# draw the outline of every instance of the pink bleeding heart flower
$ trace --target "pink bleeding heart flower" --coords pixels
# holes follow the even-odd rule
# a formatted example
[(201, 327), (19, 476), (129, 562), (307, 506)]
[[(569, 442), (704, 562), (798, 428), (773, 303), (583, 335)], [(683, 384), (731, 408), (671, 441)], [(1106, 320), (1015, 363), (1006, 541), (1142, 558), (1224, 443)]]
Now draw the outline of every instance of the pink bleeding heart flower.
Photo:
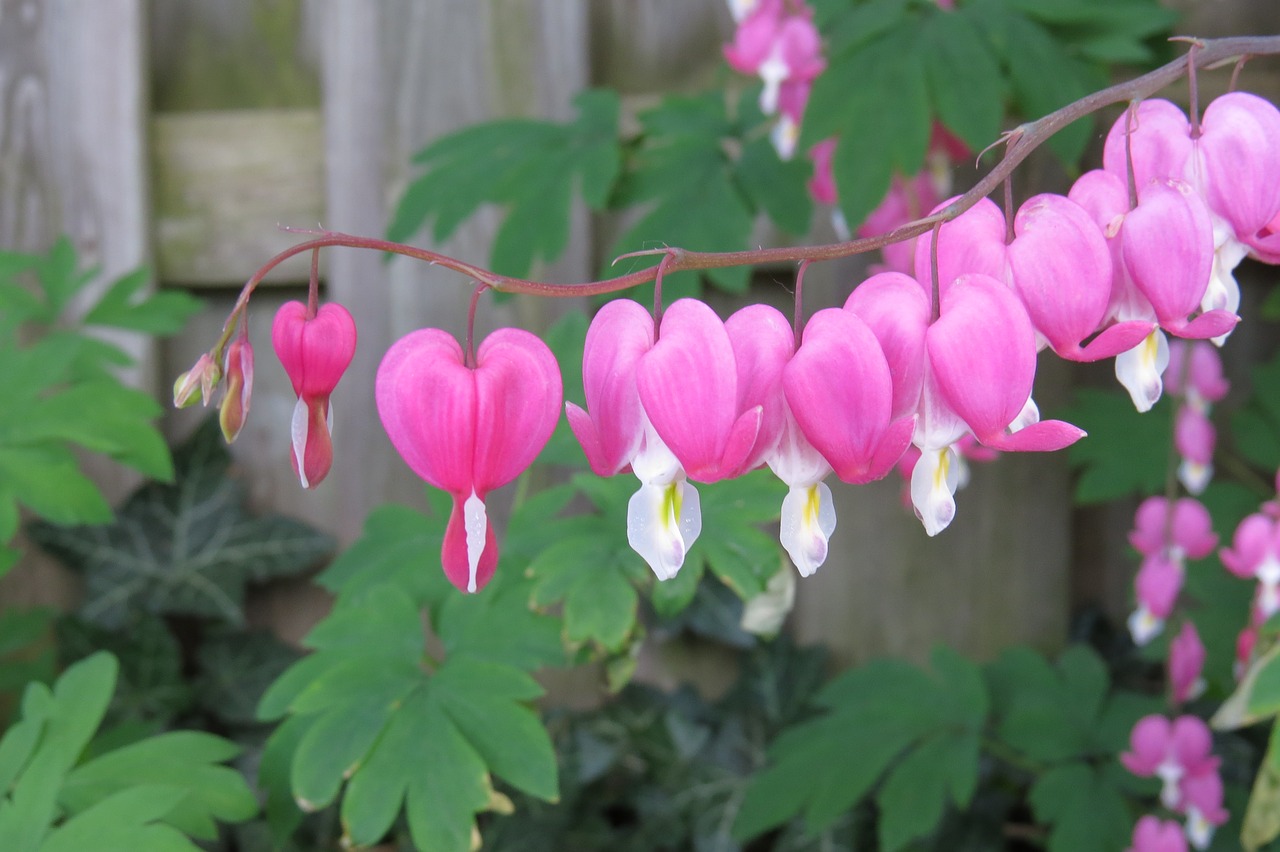
[(1164, 554), (1156, 554), (1145, 558), (1135, 578), (1135, 594), (1138, 606), (1128, 619), (1128, 626), (1134, 642), (1139, 646), (1146, 645), (1161, 632), (1166, 621), (1171, 615), (1174, 609), (1185, 578), (1185, 569), (1181, 563)]
[(640, 481), (640, 489), (630, 498), (628, 509), (628, 540), (631, 547), (648, 563), (660, 581), (674, 577), (701, 531), (700, 502), (697, 490), (687, 482), (684, 467), (656, 432), (642, 405), (637, 383), (639, 362), (654, 346), (654, 323), (648, 311), (634, 301), (618, 299), (605, 304), (592, 320), (584, 345), (583, 372), (587, 411), (569, 402), (566, 406), (568, 420), (594, 472), (604, 477), (630, 469)]
[(254, 374), (254, 353), (247, 334), (243, 333), (228, 345), (225, 356), (224, 369), (227, 385), (219, 410), (219, 420), (226, 441), (230, 443), (234, 441), (242, 429), (248, 414), (251, 402)]
[(1189, 405), (1183, 405), (1179, 409), (1176, 417), (1174, 439), (1175, 447), (1181, 459), (1178, 470), (1178, 478), (1190, 494), (1197, 495), (1203, 493), (1213, 475), (1213, 456), (1216, 443), (1216, 430), (1207, 415), (1201, 410)]
[(708, 483), (739, 475), (755, 451), (764, 412), (759, 404), (740, 409), (738, 372), (732, 343), (722, 322), (708, 305), (693, 299), (680, 299), (669, 307), (662, 318), (659, 339), (638, 361), (636, 380), (642, 406), (659, 437), (673, 453), (691, 480)]
[(1183, 779), (1181, 786), (1183, 797), (1183, 810), (1187, 817), (1185, 833), (1192, 846), (1199, 850), (1209, 849), (1216, 828), (1228, 822), (1229, 814), (1223, 806), (1224, 792), (1221, 776), (1215, 765), (1212, 769), (1204, 770), (1189, 775)]
[(439, 329), (419, 329), (391, 345), (378, 368), (375, 393), (379, 416), (394, 447), (411, 469), (426, 482), (449, 493), (454, 500), (442, 547), (442, 563), (447, 578), (462, 591), (475, 592), (493, 576), (499, 556), (496, 539), (483, 502), (489, 492), (514, 480), (532, 463), (556, 427), (562, 399), (562, 383), (554, 356), (538, 337), (519, 329), (500, 329), (487, 337), (476, 352), (474, 366), (467, 364), (461, 345), (448, 333)]
[(1164, 553), (1179, 563), (1187, 559), (1201, 559), (1211, 554), (1218, 544), (1218, 536), (1213, 532), (1210, 512), (1195, 498), (1181, 498), (1175, 501), (1172, 518), (1168, 512), (1168, 503), (1165, 497), (1149, 497), (1141, 503), (1135, 515), (1135, 527), (1129, 534), (1129, 543), (1144, 556), (1152, 556)]
[[(889, 233), (895, 229), (924, 216), (926, 212), (936, 207), (939, 201), (938, 193), (933, 175), (925, 170), (912, 177), (906, 178), (895, 175), (888, 192), (877, 208), (869, 214), (857, 231), (859, 237), (871, 237)], [(880, 251), (884, 260), (883, 271), (896, 271), (911, 275), (915, 268), (915, 253), (917, 238), (885, 245)]]
[(1163, 821), (1152, 815), (1146, 815), (1139, 819), (1135, 827), (1130, 847), (1125, 852), (1188, 852), (1187, 842), (1181, 826), (1175, 821)]
[(1248, 250), (1248, 254), (1264, 263), (1275, 265), (1280, 263), (1280, 213), (1255, 234), (1245, 236), (1244, 241)]
[(1185, 781), (1190, 778), (1216, 772), (1220, 760), (1212, 755), (1212, 735), (1206, 723), (1197, 716), (1183, 715), (1172, 722), (1164, 716), (1150, 715), (1138, 720), (1131, 733), (1130, 750), (1120, 755), (1120, 762), (1133, 774), (1142, 777), (1159, 777), (1163, 783), (1161, 802), (1165, 807), (1178, 812), (1184, 811), (1186, 804)]
[[(944, 293), (958, 277), (968, 274), (982, 274), (1004, 282), (1007, 268), (1006, 225), (1004, 214), (997, 205), (988, 198), (984, 198), (954, 219), (944, 223), (938, 231), (938, 245), (937, 258), (939, 291)], [(914, 269), (919, 273), (916, 277), (925, 287), (927, 293), (932, 291), (931, 281), (933, 232), (927, 232), (916, 239)], [(957, 199), (951, 198), (938, 204), (929, 212), (938, 213)]]
[(835, 205), (839, 199), (833, 173), (833, 156), (837, 141), (834, 137), (818, 142), (810, 148), (808, 153), (813, 167), (812, 176), (806, 185), (813, 200), (820, 204)]
[(854, 313), (839, 309), (825, 309), (815, 314), (806, 325), (801, 345), (783, 372), (783, 385), (787, 401), (803, 433), (843, 481), (858, 484), (880, 479), (889, 473), (910, 443), (915, 421), (911, 415), (893, 419), (893, 380), (883, 351), (873, 332)]
[(1172, 700), (1175, 705), (1180, 705), (1199, 697), (1205, 691), (1206, 683), (1202, 675), (1206, 654), (1206, 650), (1193, 623), (1189, 620), (1184, 622), (1178, 634), (1170, 643), (1167, 672)]
[[(1087, 211), (1067, 197), (1045, 194), (1033, 197), (1021, 206), (1014, 221), (1015, 237), (1008, 247), (1008, 278), (1021, 299), (1038, 334), (1061, 357), (1077, 361), (1091, 361), (1113, 357), (1136, 346), (1156, 328), (1152, 321), (1137, 320), (1106, 324), (1113, 279), (1113, 260), (1104, 235)], [(1101, 328), (1101, 332), (1086, 346), (1081, 343)]]
[(924, 397), (935, 395), (967, 425), (979, 442), (993, 449), (1012, 451), (1051, 451), (1064, 448), (1085, 435), (1082, 430), (1061, 421), (1039, 421), (1010, 432), (1010, 427), (1023, 413), (1030, 399), (1035, 370), (1034, 331), (1022, 305), (1006, 286), (986, 275), (964, 275), (942, 294), (940, 317), (930, 325), (925, 339), (928, 357)]
[(291, 430), (292, 446), (291, 460), (304, 488), (314, 488), (326, 477), (332, 465), (333, 453), (331, 433), (332, 419), (330, 396), (353, 358), (357, 339), (355, 323), (348, 311), (336, 303), (325, 304), (311, 317), (302, 302), (290, 301), (281, 306), (274, 319), (272, 330), (273, 347), (291, 381), (298, 400), (293, 413)]
[(1104, 145), (1103, 167), (1126, 185), (1131, 161), (1135, 188), (1140, 190), (1153, 180), (1184, 177), (1192, 151), (1189, 120), (1181, 108), (1165, 99), (1145, 99), (1135, 109), (1121, 114), (1110, 129)]
[(1257, 625), (1249, 624), (1238, 633), (1235, 649), (1235, 656), (1233, 664), (1233, 675), (1238, 682), (1244, 678), (1253, 661), (1259, 633)]
[(738, 374), (740, 411), (759, 405), (762, 410), (761, 426), (753, 452), (748, 457), (743, 469), (755, 468), (762, 460), (789, 488), (780, 513), (780, 541), (802, 577), (811, 576), (825, 561), (837, 520), (830, 488), (822, 481), (831, 471), (831, 466), (802, 430), (788, 402), (784, 388), (784, 373), (795, 352), (793, 332), (785, 317), (771, 306), (751, 305), (736, 312), (724, 323), (733, 347)]
[(207, 407), (214, 389), (222, 378), (222, 372), (220, 367), (210, 354), (204, 352), (191, 369), (183, 373), (174, 382), (174, 404), (176, 408), (185, 408), (200, 402)]
[(1268, 618), (1280, 610), (1280, 527), (1275, 519), (1259, 512), (1245, 518), (1235, 530), (1231, 547), (1222, 549), (1219, 554), (1221, 561), (1228, 571), (1243, 579), (1256, 579), (1258, 583), (1255, 608), (1262, 619)]

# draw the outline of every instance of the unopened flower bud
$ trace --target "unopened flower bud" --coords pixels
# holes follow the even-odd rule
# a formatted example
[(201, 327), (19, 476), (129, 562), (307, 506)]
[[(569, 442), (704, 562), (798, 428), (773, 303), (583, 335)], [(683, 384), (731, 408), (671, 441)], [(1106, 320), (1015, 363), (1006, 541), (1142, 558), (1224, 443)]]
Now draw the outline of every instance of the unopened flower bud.
[(252, 346), (246, 336), (241, 336), (229, 345), (225, 357), (225, 373), (227, 380), (227, 387), (220, 406), (219, 419), (225, 439), (229, 444), (234, 441), (243, 426), (249, 412), (253, 383), (254, 358)]
[(174, 403), (176, 408), (185, 408), (200, 402), (207, 406), (214, 388), (222, 378), (221, 369), (209, 354), (205, 352), (192, 368), (178, 377), (174, 385)]

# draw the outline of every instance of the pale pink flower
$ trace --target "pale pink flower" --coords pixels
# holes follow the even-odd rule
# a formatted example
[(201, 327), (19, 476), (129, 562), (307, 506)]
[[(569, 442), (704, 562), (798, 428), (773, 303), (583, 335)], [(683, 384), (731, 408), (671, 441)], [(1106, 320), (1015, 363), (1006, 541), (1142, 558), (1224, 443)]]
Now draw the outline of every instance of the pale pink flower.
[(1146, 815), (1139, 819), (1135, 827), (1131, 846), (1125, 852), (1188, 852), (1187, 842), (1181, 827), (1176, 821), (1163, 821), (1152, 815)]
[(1199, 697), (1207, 686), (1202, 674), (1206, 656), (1206, 651), (1193, 622), (1186, 620), (1177, 636), (1170, 643), (1167, 672), (1172, 700), (1175, 705), (1180, 705)]

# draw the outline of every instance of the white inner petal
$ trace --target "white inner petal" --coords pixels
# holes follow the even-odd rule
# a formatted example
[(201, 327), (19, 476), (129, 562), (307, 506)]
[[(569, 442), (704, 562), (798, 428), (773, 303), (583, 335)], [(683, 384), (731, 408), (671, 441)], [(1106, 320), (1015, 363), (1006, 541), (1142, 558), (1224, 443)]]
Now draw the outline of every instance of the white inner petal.
[(792, 486), (784, 499), (781, 511), (780, 541), (802, 577), (809, 577), (823, 564), (828, 554), (828, 541), (836, 526), (836, 518), (831, 491), (825, 483), (820, 482), (805, 486)]
[(1213, 465), (1198, 463), (1184, 459), (1178, 469), (1178, 478), (1190, 494), (1196, 497), (1202, 493), (1212, 479)]
[(953, 520), (955, 513), (954, 494), (959, 485), (959, 468), (957, 455), (949, 445), (940, 449), (922, 448), (920, 457), (912, 471), (910, 489), (913, 506), (928, 535), (933, 536), (945, 529)]
[(1169, 354), (1167, 338), (1161, 330), (1155, 329), (1135, 347), (1116, 356), (1115, 370), (1118, 381), (1127, 389), (1138, 412), (1147, 412), (1159, 399), (1163, 390), (1162, 375), (1168, 364)]
[(1146, 645), (1163, 631), (1164, 620), (1156, 616), (1144, 606), (1140, 606), (1129, 617), (1127, 622), (1130, 633), (1135, 644), (1141, 647)]
[(701, 531), (700, 502), (697, 490), (682, 477), (663, 485), (644, 483), (630, 499), (628, 507), (628, 543), (649, 565), (659, 580), (666, 580), (674, 577), (682, 565), (689, 547), (695, 542)]
[(486, 543), (487, 517), (486, 506), (474, 490), (464, 503), (464, 523), (469, 571), (467, 592), (476, 592), (478, 565)]
[(1209, 848), (1216, 828), (1205, 818), (1195, 806), (1187, 806), (1187, 821), (1185, 825), (1185, 834), (1192, 846), (1198, 850), (1205, 850)]
[(296, 402), (293, 412), (291, 422), (291, 439), (292, 449), (302, 487), (309, 488), (309, 484), (305, 468), (305, 450), (309, 432), (309, 413), (307, 404), (300, 398)]

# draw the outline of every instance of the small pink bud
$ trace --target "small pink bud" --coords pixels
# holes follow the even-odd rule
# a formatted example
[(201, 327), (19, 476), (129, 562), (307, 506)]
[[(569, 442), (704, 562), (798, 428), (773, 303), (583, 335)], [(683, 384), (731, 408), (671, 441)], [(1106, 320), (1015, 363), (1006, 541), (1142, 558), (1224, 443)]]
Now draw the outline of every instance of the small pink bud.
[(221, 371), (209, 353), (204, 353), (192, 368), (179, 376), (174, 385), (174, 403), (176, 408), (185, 408), (201, 401), (206, 407), (214, 389), (221, 378)]
[(225, 374), (227, 378), (227, 385), (219, 410), (220, 424), (227, 443), (233, 442), (242, 428), (249, 412), (253, 386), (254, 366), (254, 353), (247, 336), (242, 335), (228, 346), (225, 358)]

